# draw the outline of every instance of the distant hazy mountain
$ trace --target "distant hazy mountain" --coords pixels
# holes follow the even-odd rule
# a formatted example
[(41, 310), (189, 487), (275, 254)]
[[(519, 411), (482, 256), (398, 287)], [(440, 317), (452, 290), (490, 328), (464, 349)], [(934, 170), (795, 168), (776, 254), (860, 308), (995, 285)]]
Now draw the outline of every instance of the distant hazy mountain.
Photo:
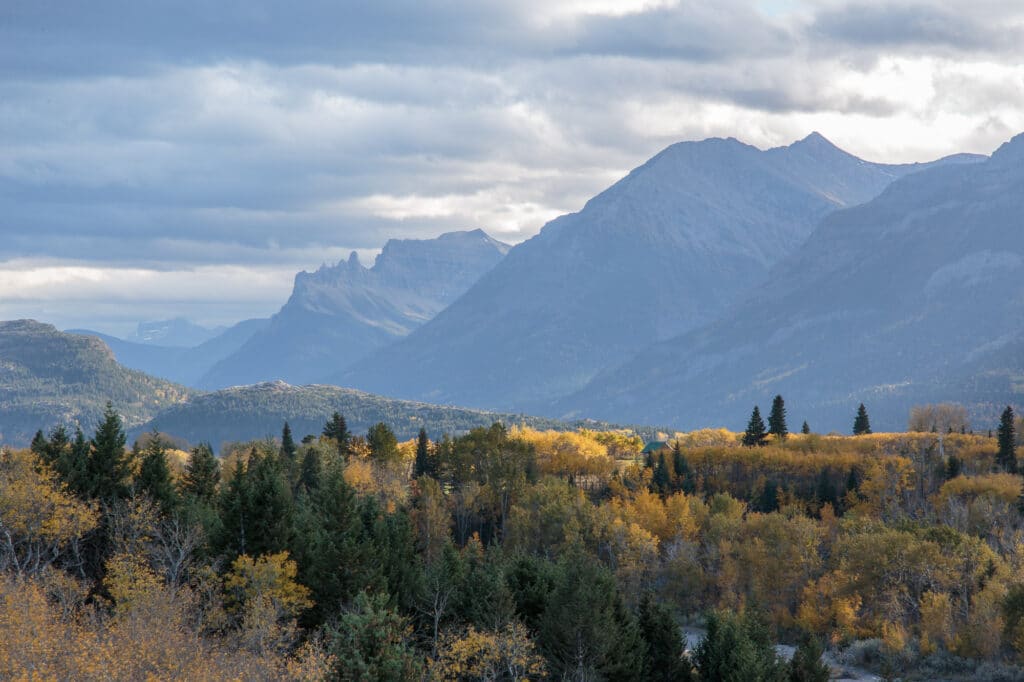
[(580, 389), (601, 370), (620, 364), (638, 349), (707, 323), (765, 279), (770, 268), (802, 243), (817, 222), (830, 211), (871, 200), (895, 179), (926, 165), (893, 166), (865, 162), (833, 146), (820, 135), (814, 134), (789, 146), (764, 151), (728, 138), (673, 145), (594, 198), (579, 212), (552, 220), (537, 236), (521, 244), (459, 300), (412, 334), (372, 355), (337, 377), (337, 382), (386, 395), (499, 409), (533, 410), (545, 400)]
[(38, 428), (48, 429), (58, 424), (69, 426), (78, 424), (90, 434), (98, 422), (108, 398), (130, 426), (141, 424), (161, 409), (186, 397), (189, 389), (126, 368), (118, 364), (109, 348), (98, 338), (62, 333), (52, 326), (31, 320), (0, 322), (0, 442), (15, 445), (26, 445)]
[(192, 442), (209, 441), (216, 447), (227, 441), (237, 441), (279, 435), (284, 421), (288, 421), (297, 438), (307, 434), (319, 434), (327, 418), (335, 411), (343, 413), (351, 430), (356, 433), (365, 433), (371, 425), (382, 421), (389, 424), (401, 439), (413, 438), (423, 426), (434, 439), (445, 433), (457, 434), (479, 426), (489, 426), (498, 420), (506, 424), (526, 424), (539, 428), (566, 429), (570, 424), (550, 419), (496, 413), (388, 399), (358, 391), (326, 385), (292, 386), (280, 381), (231, 388), (195, 396), (160, 413), (149, 423), (134, 430), (133, 436), (155, 427), (161, 431)]
[(657, 345), (616, 370), (600, 377), (561, 407), (594, 416), (614, 414), (617, 420), (642, 419), (684, 427), (723, 424), (742, 429), (754, 402), (766, 409), (774, 393), (784, 394), (793, 426), (806, 417), (814, 428), (849, 430), (858, 401), (866, 402), (875, 428), (904, 428), (911, 404), (944, 400), (969, 402), (977, 417), (992, 419), (1003, 404), (1024, 402), (1024, 134), (1006, 144), (984, 163), (936, 168), (898, 180), (873, 202), (828, 216), (801, 249), (777, 266), (770, 279), (750, 298), (710, 326)]
[(503, 258), (509, 247), (478, 230), (445, 234), (432, 240), (389, 240), (371, 268), (363, 268), (354, 252), (348, 261), (310, 273), (298, 273), (290, 299), (265, 329), (257, 333), (233, 354), (216, 364), (200, 381), (202, 387), (213, 388), (277, 379), (299, 384), (322, 382), (371, 351), (405, 335), (428, 320), (463, 293)]
[(176, 318), (167, 320), (140, 322), (137, 326), (136, 332), (125, 340), (132, 343), (170, 347), (192, 348), (216, 337), (225, 331), (225, 327), (208, 328), (194, 323), (184, 318)]
[(224, 330), (219, 334), (194, 347), (178, 347), (139, 343), (88, 330), (68, 330), (69, 333), (98, 337), (110, 347), (119, 363), (127, 367), (188, 386), (195, 386), (203, 376), (217, 363), (237, 350), (256, 333), (268, 326), (270, 319), (251, 319), (243, 321)]

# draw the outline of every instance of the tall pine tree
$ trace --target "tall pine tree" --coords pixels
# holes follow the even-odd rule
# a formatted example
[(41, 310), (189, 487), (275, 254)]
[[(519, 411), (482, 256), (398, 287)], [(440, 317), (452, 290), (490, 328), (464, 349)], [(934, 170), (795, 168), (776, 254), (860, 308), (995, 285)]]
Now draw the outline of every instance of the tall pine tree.
[(91, 452), (86, 469), (86, 494), (90, 497), (97, 498), (105, 502), (111, 502), (127, 495), (127, 484), (130, 474), (129, 460), (125, 451), (126, 437), (121, 419), (109, 401), (104, 412), (103, 420), (93, 436)]
[(421, 428), (418, 434), (414, 470), (414, 477), (428, 476), (432, 478), (436, 478), (437, 474), (434, 458), (431, 454), (429, 440), (425, 428)]
[(165, 512), (171, 512), (177, 505), (178, 499), (171, 477), (167, 459), (167, 452), (165, 444), (161, 436), (154, 431), (142, 453), (140, 468), (136, 483), (138, 489), (150, 496)]
[(215, 457), (209, 444), (202, 443), (192, 449), (182, 480), (182, 491), (185, 496), (194, 498), (205, 503), (211, 503), (215, 498), (220, 477), (220, 461)]
[(789, 433), (786, 422), (786, 413), (784, 401), (781, 395), (776, 395), (773, 401), (768, 421), (768, 432), (780, 440), (785, 440)]
[(644, 675), (644, 680), (657, 680), (667, 682), (686, 682), (692, 679), (689, 661), (684, 655), (683, 636), (669, 609), (660, 603), (652, 601), (650, 593), (646, 591), (639, 607), (638, 621), (642, 637), (647, 645), (646, 669)]
[(297, 449), (289, 423), (285, 421), (283, 426), (281, 439), (280, 456), (284, 464), (289, 467), (295, 467), (297, 464)]
[(761, 446), (765, 445), (767, 436), (764, 422), (759, 411), (759, 407), (755, 405), (742, 440), (742, 444), (748, 447)]
[(858, 408), (853, 426), (853, 435), (857, 436), (871, 434), (872, 432), (867, 412), (863, 403), (861, 403)]
[(1001, 416), (997, 434), (998, 450), (996, 461), (1005, 471), (1015, 473), (1017, 469), (1016, 452), (1016, 440), (1014, 412), (1011, 406), (1007, 406)]
[(347, 427), (347, 423), (344, 416), (338, 412), (334, 412), (323, 428), (323, 436), (334, 441), (336, 445), (339, 456), (344, 457), (348, 455), (351, 438), (351, 433)]
[(371, 456), (379, 462), (386, 463), (395, 462), (399, 460), (401, 456), (399, 452), (397, 440), (393, 432), (387, 424), (382, 421), (370, 427), (367, 437), (367, 442), (369, 446)]

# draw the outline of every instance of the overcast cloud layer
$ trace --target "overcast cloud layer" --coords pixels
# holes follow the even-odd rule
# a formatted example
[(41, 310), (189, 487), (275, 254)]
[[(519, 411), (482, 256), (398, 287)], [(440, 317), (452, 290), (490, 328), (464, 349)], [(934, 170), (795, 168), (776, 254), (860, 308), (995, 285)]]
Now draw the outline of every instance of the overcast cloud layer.
[(818, 1), (527, 1), (273, 2), (262, 0), (67, 3), (49, 0), (5, 0), (0, 12), (0, 319), (24, 317), (124, 334), (139, 320), (183, 315), (212, 325), (273, 312), (287, 298), (294, 273), (360, 250), (365, 264), (388, 237), (434, 236), (446, 230), (481, 227), (501, 240), (520, 242), (560, 213), (576, 210), (590, 197), (673, 141), (728, 135), (762, 147), (786, 144), (816, 130), (858, 156), (880, 161), (921, 161), (960, 151), (987, 153), (1024, 128), (1024, 5), (1017, 0)]

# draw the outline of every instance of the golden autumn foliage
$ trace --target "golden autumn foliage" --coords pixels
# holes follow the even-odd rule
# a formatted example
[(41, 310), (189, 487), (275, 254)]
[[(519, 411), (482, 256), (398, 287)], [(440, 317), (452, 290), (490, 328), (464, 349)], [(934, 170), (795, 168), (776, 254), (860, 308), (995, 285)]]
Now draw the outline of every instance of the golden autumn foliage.
[(76, 553), (78, 540), (98, 525), (99, 515), (95, 505), (81, 502), (69, 493), (54, 472), (29, 451), (0, 450), (0, 570), (12, 569), (16, 574), (36, 574), (51, 565), (67, 553)]
[(460, 637), (449, 634), (442, 638), (437, 659), (433, 663), (430, 671), (432, 679), (447, 681), (481, 681), (514, 680), (524, 682), (547, 679), (544, 660), (539, 654), (525, 626), (514, 622), (497, 631), (479, 631), (471, 626)]
[(46, 582), (34, 578), (18, 579), (0, 576), (0, 679), (14, 681), (44, 680), (119, 681), (180, 679), (212, 682), (226, 680), (325, 680), (332, 664), (329, 656), (314, 642), (288, 657), (271, 653), (259, 654), (237, 649), (196, 629), (196, 602), (189, 591), (156, 590), (146, 601), (137, 601), (129, 608), (107, 616), (102, 610), (84, 606), (65, 612), (51, 599)]

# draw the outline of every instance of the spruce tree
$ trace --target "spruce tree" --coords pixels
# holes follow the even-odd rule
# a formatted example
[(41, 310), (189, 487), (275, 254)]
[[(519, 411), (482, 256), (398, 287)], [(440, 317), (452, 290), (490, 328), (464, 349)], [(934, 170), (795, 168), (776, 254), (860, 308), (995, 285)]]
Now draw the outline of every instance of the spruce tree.
[(776, 395), (773, 400), (768, 422), (768, 432), (780, 440), (785, 440), (789, 433), (786, 422), (786, 412), (783, 399), (781, 395)]
[(170, 512), (176, 507), (178, 500), (171, 478), (166, 455), (166, 447), (162, 438), (154, 430), (142, 454), (140, 468), (136, 482), (137, 488), (151, 497), (165, 512)]
[(220, 550), (230, 558), (242, 554), (251, 553), (251, 549), (248, 545), (247, 538), (251, 532), (250, 528), (251, 524), (250, 513), (252, 505), (251, 494), (246, 468), (241, 457), (236, 460), (232, 474), (221, 492), (219, 504), (222, 524), (219, 543)]
[(114, 410), (111, 402), (107, 402), (103, 420), (93, 436), (91, 452), (86, 471), (86, 492), (88, 496), (108, 502), (124, 497), (127, 493), (126, 483), (130, 474), (129, 462), (125, 451), (126, 437), (120, 416)]
[(332, 416), (325, 425), (323, 431), (323, 436), (334, 441), (338, 451), (339, 456), (345, 457), (348, 453), (352, 435), (347, 427), (347, 423), (343, 415), (338, 412), (334, 412)]
[(209, 444), (202, 443), (192, 449), (182, 480), (182, 491), (185, 496), (194, 498), (203, 502), (210, 503), (214, 500), (220, 478), (220, 463), (213, 453)]
[(759, 682), (782, 682), (789, 672), (788, 667), (779, 660), (765, 630), (748, 614), (742, 616), (725, 613), (710, 613), (707, 619), (706, 627), (707, 633), (694, 652), (694, 661), (701, 680), (708, 682), (730, 681)]
[(788, 682), (828, 682), (831, 678), (831, 668), (821, 660), (822, 654), (822, 647), (814, 637), (808, 637), (799, 644), (790, 662), (788, 678)]
[(868, 416), (864, 405), (862, 402), (858, 408), (853, 427), (853, 435), (858, 436), (872, 433)]
[(394, 462), (400, 459), (400, 454), (398, 450), (397, 440), (393, 432), (387, 424), (380, 422), (370, 427), (367, 436), (367, 442), (369, 446), (371, 456), (379, 462)]
[(947, 459), (945, 470), (945, 476), (947, 480), (951, 480), (961, 475), (963, 468), (963, 460), (954, 455), (950, 455)]
[(35, 434), (30, 444), (30, 450), (36, 455), (40, 457), (44, 457), (46, 453), (49, 444), (42, 430), (40, 428)]
[(996, 461), (1005, 471), (1015, 473), (1017, 469), (1016, 452), (1016, 441), (1014, 413), (1011, 406), (1007, 406), (1001, 416), (997, 434), (998, 449)]
[(801, 429), (801, 433), (805, 435), (807, 435), (811, 433), (811, 431), (808, 422), (805, 420), (802, 425)]
[(435, 465), (429, 449), (429, 440), (425, 428), (421, 428), (418, 435), (417, 440), (416, 455), (414, 469), (414, 477), (428, 476), (436, 479), (437, 474)]
[(288, 548), (293, 509), (291, 489), (274, 456), (262, 456), (253, 448), (246, 470), (246, 482), (248, 487), (250, 507), (247, 514), (246, 541), (247, 551), (254, 556), (282, 551)]
[(682, 450), (681, 445), (677, 439), (673, 446), (673, 468), (675, 475), (675, 479), (674, 488), (688, 494), (693, 494), (696, 490), (696, 485), (693, 472)]
[(74, 439), (68, 451), (66, 460), (57, 462), (57, 470), (73, 492), (80, 496), (86, 495), (88, 484), (88, 469), (91, 450), (91, 443), (86, 438), (81, 428), (77, 427)]
[(657, 465), (654, 468), (651, 485), (652, 491), (657, 493), (666, 494), (670, 492), (672, 477), (664, 451), (658, 453)]
[(287, 468), (293, 468), (297, 466), (297, 448), (293, 438), (291, 429), (289, 424), (286, 420), (283, 426), (281, 439), (280, 456), (282, 461)]
[(646, 591), (639, 607), (638, 620), (642, 637), (646, 643), (648, 652), (644, 680), (657, 680), (665, 682), (686, 682), (692, 679), (689, 661), (684, 655), (683, 636), (678, 625), (667, 608), (663, 604), (652, 601), (650, 593)]
[(767, 436), (764, 422), (759, 411), (759, 407), (755, 405), (742, 440), (742, 444), (747, 447), (762, 446), (765, 444)]
[(49, 438), (44, 440), (41, 446), (41, 451), (36, 452), (51, 466), (56, 468), (58, 462), (66, 458), (71, 443), (64, 425), (58, 425), (51, 430)]
[(302, 460), (298, 483), (298, 489), (308, 492), (315, 490), (319, 486), (321, 477), (321, 464), (319, 451), (314, 447), (308, 447), (305, 452)]

